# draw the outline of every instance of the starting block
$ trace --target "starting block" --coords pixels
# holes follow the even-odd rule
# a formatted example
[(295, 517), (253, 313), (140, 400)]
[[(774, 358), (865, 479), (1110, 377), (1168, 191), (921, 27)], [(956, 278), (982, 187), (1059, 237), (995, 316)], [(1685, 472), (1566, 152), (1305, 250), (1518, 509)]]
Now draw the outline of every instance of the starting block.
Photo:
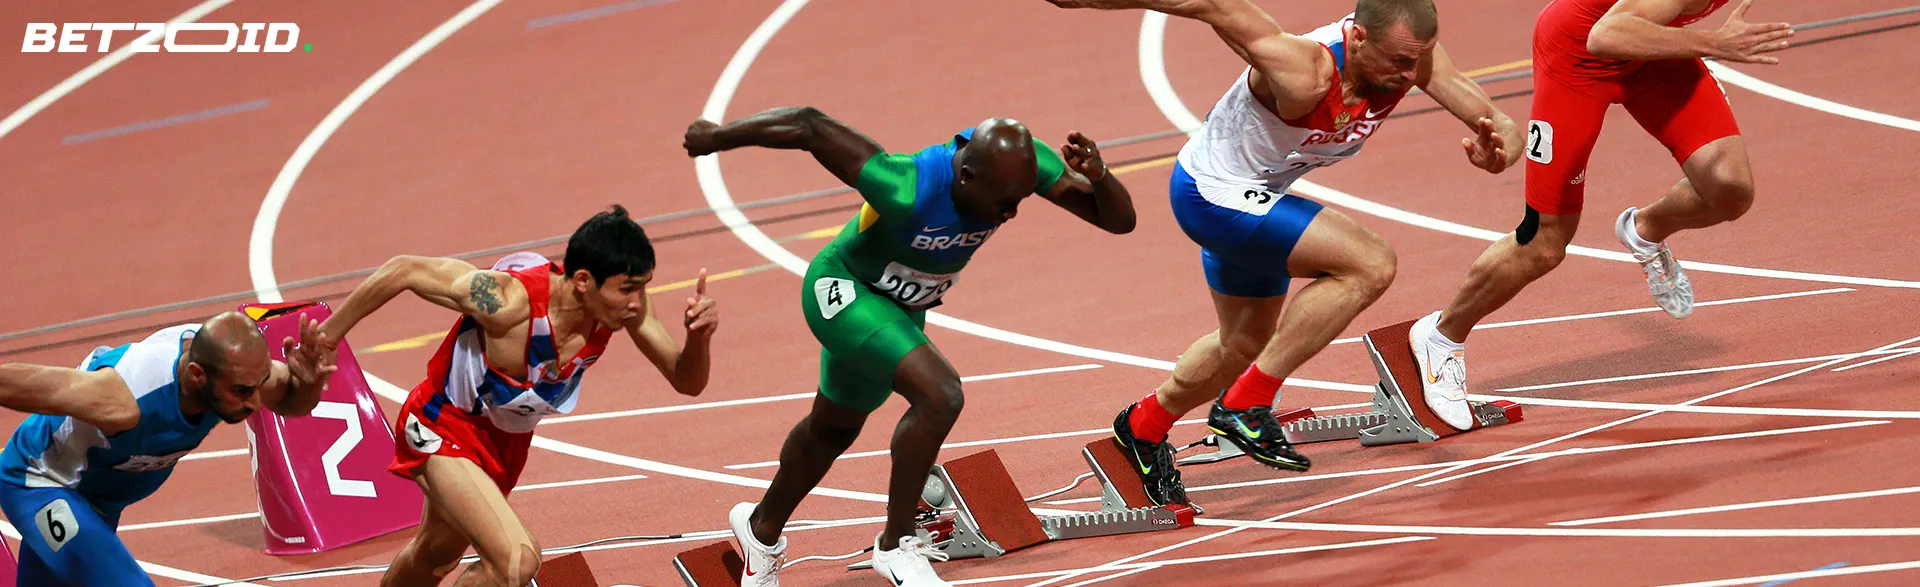
[(578, 552), (572, 553), (543, 561), (529, 587), (602, 587), (587, 564), (584, 556)]
[[(395, 435), (347, 342), (338, 341), (335, 372), (309, 416), (288, 418), (267, 410), (256, 412), (247, 421), (253, 472), (267, 555), (305, 555), (331, 550), (418, 525), (424, 507), (424, 495), (416, 484), (386, 471), (395, 451)], [(241, 305), (238, 309), (257, 321), (274, 360), (285, 360), (281, 340), (299, 337), (302, 322), (309, 319), (324, 321), (332, 312), (324, 302), (300, 301), (283, 303)]]
[[(1125, 495), (1129, 486), (1135, 495), (1104, 500), (1100, 511), (1055, 515), (1037, 515), (1029, 508), (996, 452), (991, 449), (936, 465), (922, 496), (923, 505), (915, 533), (926, 543), (945, 553), (949, 560), (996, 557), (1051, 541), (1192, 527), (1196, 509), (1185, 506), (1154, 507), (1148, 504), (1140, 482), (1114, 484), (1103, 482), (1107, 495)], [(672, 562), (687, 587), (737, 587), (745, 563), (729, 539), (679, 553)], [(1092, 449), (1082, 452), (1099, 476), (1106, 470)], [(1123, 469), (1130, 470), (1112, 440), (1102, 440)], [(848, 570), (870, 569), (871, 559), (849, 565)]]
[[(1316, 416), (1310, 409), (1302, 408), (1276, 416), (1289, 443), (1296, 444), (1357, 439), (1366, 447), (1431, 442), (1467, 431), (1522, 421), (1520, 405), (1507, 401), (1469, 402), (1475, 419), (1474, 425), (1466, 430), (1456, 429), (1433, 414), (1423, 398), (1422, 378), (1409, 339), (1410, 330), (1416, 319), (1369, 331), (1362, 337), (1379, 378), (1374, 391), (1372, 404), (1367, 411)], [(1182, 452), (1200, 446), (1215, 446), (1218, 450), (1177, 460), (1177, 465), (1219, 462), (1245, 455), (1238, 447), (1213, 435), (1208, 436), (1183, 448)]]

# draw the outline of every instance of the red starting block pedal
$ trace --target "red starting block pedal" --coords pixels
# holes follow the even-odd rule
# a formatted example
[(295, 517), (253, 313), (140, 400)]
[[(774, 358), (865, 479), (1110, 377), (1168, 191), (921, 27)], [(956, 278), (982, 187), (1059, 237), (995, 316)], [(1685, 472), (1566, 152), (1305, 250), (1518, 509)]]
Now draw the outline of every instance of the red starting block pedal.
[(576, 552), (543, 561), (530, 587), (601, 587), (581, 553)]
[(674, 566), (688, 587), (739, 587), (745, 563), (730, 541), (722, 541), (679, 553), (673, 559)]
[[(1417, 442), (1431, 442), (1461, 433), (1432, 413), (1424, 399), (1421, 375), (1409, 341), (1410, 330), (1416, 319), (1370, 331), (1363, 338), (1380, 380), (1376, 385), (1372, 405), (1365, 411), (1314, 416), (1310, 409), (1301, 408), (1276, 416), (1288, 441), (1293, 444), (1358, 439), (1365, 447)], [(1522, 411), (1519, 405), (1504, 399), (1490, 402), (1469, 401), (1476, 421), (1471, 430), (1522, 421)], [(1215, 446), (1217, 450), (1176, 460), (1179, 465), (1218, 462), (1245, 455), (1237, 446), (1210, 435), (1180, 449), (1180, 453), (1201, 446)]]
[[(1363, 338), (1380, 379), (1376, 389), (1373, 412), (1386, 414), (1390, 417), (1384, 424), (1361, 431), (1360, 438), (1364, 445), (1371, 446), (1409, 442), (1430, 442), (1465, 432), (1447, 424), (1431, 411), (1424, 400), (1423, 389), (1424, 380), (1414, 356), (1409, 338), (1411, 326), (1418, 320), (1411, 320), (1370, 331)], [(1467, 430), (1483, 428), (1520, 421), (1522, 417), (1520, 405), (1504, 400), (1490, 402), (1470, 402), (1476, 423)]]

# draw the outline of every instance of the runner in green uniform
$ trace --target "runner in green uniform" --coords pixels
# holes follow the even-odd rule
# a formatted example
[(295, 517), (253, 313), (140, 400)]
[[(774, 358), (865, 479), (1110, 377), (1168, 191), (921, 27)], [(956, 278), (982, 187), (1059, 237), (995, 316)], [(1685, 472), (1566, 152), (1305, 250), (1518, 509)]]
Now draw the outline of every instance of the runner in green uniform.
[(876, 539), (874, 569), (900, 587), (943, 586), (926, 559), (938, 553), (915, 537), (914, 521), (921, 492), (942, 443), (963, 406), (960, 376), (924, 335), (925, 311), (939, 304), (975, 251), (1010, 218), (1027, 195), (1037, 194), (1109, 233), (1126, 234), (1136, 225), (1128, 190), (1106, 170), (1094, 141), (1073, 132), (1057, 154), (1017, 121), (995, 117), (913, 154), (887, 153), (880, 144), (812, 107), (772, 109), (722, 125), (703, 120), (691, 124), (684, 145), (692, 157), (745, 146), (806, 150), (842, 181), (858, 190), (867, 203), (832, 242), (815, 256), (803, 280), (802, 305), (810, 329), (823, 347), (819, 391), (810, 414), (790, 432), (781, 454), (781, 464), (761, 504), (738, 504), (729, 517), (747, 561), (741, 583), (748, 586), (775, 586), (786, 543), (780, 532), (800, 502), (857, 437), (868, 415), (897, 391), (911, 404), (894, 434), (887, 528)]

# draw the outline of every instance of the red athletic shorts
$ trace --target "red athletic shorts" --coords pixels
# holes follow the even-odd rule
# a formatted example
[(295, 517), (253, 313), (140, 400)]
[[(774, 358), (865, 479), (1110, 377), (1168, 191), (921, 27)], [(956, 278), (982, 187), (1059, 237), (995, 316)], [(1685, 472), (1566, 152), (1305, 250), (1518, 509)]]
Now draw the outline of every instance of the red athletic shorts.
[(1534, 42), (1534, 92), (1526, 145), (1526, 203), (1543, 215), (1575, 214), (1582, 210), (1586, 167), (1610, 104), (1622, 104), (1638, 124), (1669, 150), (1676, 162), (1683, 162), (1699, 148), (1718, 139), (1740, 134), (1725, 92), (1699, 59), (1662, 60), (1611, 65), (1567, 44), (1565, 28), (1555, 21), (1566, 11), (1547, 9), (1536, 24)]
[(400, 442), (396, 442), (396, 456), (388, 470), (410, 480), (423, 468), (429, 455), (462, 458), (473, 462), (492, 479), (503, 494), (509, 494), (515, 486), (524, 467), (533, 434), (503, 432), (483, 416), (472, 416), (449, 404), (440, 405), (435, 418), (430, 418), (426, 407), (438, 390), (427, 380), (409, 392), (408, 400), (397, 416), (397, 424), (402, 431)]

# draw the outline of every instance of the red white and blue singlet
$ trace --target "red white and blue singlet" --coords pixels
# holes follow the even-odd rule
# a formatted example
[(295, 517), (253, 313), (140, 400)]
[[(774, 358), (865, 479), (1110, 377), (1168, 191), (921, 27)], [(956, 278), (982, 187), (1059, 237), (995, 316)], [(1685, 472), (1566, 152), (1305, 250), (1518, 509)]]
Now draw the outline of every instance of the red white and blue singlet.
[(577, 404), (579, 390), (587, 367), (597, 361), (614, 331), (596, 324), (585, 345), (573, 357), (559, 358), (548, 315), (550, 275), (563, 272), (558, 265), (532, 253), (519, 253), (502, 259), (492, 268), (510, 274), (525, 287), (530, 308), (524, 373), (505, 373), (487, 363), (483, 326), (471, 316), (461, 316), (428, 364), (428, 377), (410, 392), (408, 402), (399, 417), (404, 439), (398, 445), (392, 471), (410, 478), (430, 455), (455, 456), (475, 461), (506, 491), (517, 481), (534, 428), (545, 415), (570, 413)]

